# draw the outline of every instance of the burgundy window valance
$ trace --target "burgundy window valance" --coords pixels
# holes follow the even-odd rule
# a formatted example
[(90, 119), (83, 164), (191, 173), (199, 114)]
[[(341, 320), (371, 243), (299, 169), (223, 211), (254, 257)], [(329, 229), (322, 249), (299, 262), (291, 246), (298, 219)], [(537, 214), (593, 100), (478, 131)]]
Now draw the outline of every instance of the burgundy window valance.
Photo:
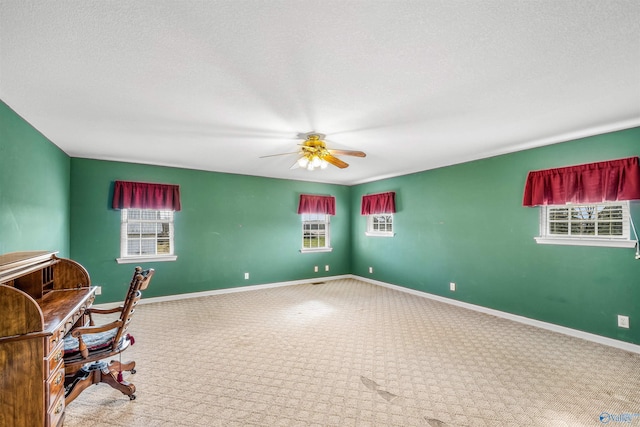
[(396, 213), (395, 202), (395, 192), (386, 192), (384, 193), (366, 195), (362, 196), (361, 209), (361, 215), (366, 215), (390, 213)]
[(311, 213), (321, 213), (331, 215), (335, 215), (335, 197), (331, 196), (312, 195), (302, 194), (300, 196), (298, 211), (298, 214)]
[(167, 210), (180, 211), (181, 209), (179, 185), (147, 183), (124, 181), (115, 181), (114, 191), (112, 205), (113, 209), (127, 209), (131, 208), (138, 209), (146, 209)]
[(640, 199), (640, 168), (638, 156), (629, 158), (537, 171), (529, 172), (525, 186), (523, 200), (523, 206), (550, 205), (572, 203), (597, 203), (605, 201), (619, 201)]

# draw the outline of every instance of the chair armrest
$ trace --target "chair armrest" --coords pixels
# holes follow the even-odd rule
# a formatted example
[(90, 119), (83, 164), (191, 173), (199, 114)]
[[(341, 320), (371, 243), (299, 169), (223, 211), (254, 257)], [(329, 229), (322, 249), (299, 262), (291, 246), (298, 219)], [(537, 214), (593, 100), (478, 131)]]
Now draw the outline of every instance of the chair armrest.
[(83, 358), (87, 358), (89, 353), (86, 345), (81, 335), (89, 335), (107, 331), (110, 330), (121, 327), (123, 322), (119, 319), (112, 322), (104, 325), (96, 326), (87, 326), (74, 328), (70, 333), (72, 337), (76, 338), (78, 341), (78, 348)]
[(122, 321), (119, 319), (110, 323), (98, 326), (89, 326), (79, 327), (75, 328), (70, 332), (73, 337), (80, 339), (82, 334), (93, 334), (107, 331), (122, 326)]
[(117, 307), (116, 307), (109, 309), (104, 309), (96, 308), (92, 307), (86, 310), (89, 314), (93, 313), (98, 314), (109, 314), (113, 313), (120, 312), (125, 308), (121, 306)]

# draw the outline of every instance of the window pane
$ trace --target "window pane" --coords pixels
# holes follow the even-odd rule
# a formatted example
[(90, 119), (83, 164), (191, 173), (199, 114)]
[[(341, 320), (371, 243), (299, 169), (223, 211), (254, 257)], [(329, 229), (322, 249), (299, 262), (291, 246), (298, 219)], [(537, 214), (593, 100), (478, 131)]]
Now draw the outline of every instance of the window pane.
[(623, 236), (623, 228), (621, 223), (611, 222), (604, 222), (598, 224), (598, 235), (607, 236)]
[(591, 206), (576, 206), (578, 207), (573, 207), (571, 211), (573, 220), (594, 219), (595, 217), (595, 208)]
[(127, 243), (127, 255), (140, 255), (140, 244), (139, 240), (128, 240)]
[(571, 224), (571, 235), (595, 235), (595, 222), (575, 222)]
[(610, 207), (606, 207), (598, 211), (597, 219), (600, 220), (610, 220), (611, 218), (611, 212), (612, 214)]
[(156, 243), (155, 239), (144, 239), (140, 241), (140, 247), (141, 255), (152, 255), (156, 254)]
[(158, 234), (158, 238), (159, 237), (169, 238), (170, 234), (170, 228), (168, 223), (161, 223), (163, 224), (159, 224)]
[(158, 219), (162, 221), (169, 221), (171, 220), (173, 215), (173, 211), (168, 211), (164, 210), (166, 211), (159, 211), (158, 214)]
[(303, 241), (303, 247), (306, 248), (320, 248), (325, 246), (325, 237), (321, 235), (311, 235), (309, 236), (304, 238)]
[(170, 245), (170, 241), (167, 239), (159, 239), (157, 243), (157, 253), (160, 254), (171, 254)]
[(128, 220), (139, 220), (141, 217), (141, 210), (137, 209), (127, 209), (125, 213), (127, 217)]
[(550, 208), (549, 211), (549, 220), (568, 220), (568, 209), (566, 208)]
[(606, 206), (598, 215), (598, 220), (617, 220), (621, 221), (623, 219), (623, 215), (622, 208), (618, 206)]
[(141, 224), (137, 223), (128, 223), (126, 227), (129, 238), (134, 238), (139, 237), (141, 230)]
[(141, 210), (140, 213), (140, 219), (143, 220), (154, 220), (158, 219), (158, 213), (157, 211), (147, 210)]
[(549, 224), (549, 232), (550, 234), (563, 235), (567, 235), (569, 231), (568, 223), (553, 222)]
[(155, 236), (159, 227), (161, 230), (161, 225), (160, 225), (156, 223), (141, 223), (140, 226), (143, 237), (150, 237)]

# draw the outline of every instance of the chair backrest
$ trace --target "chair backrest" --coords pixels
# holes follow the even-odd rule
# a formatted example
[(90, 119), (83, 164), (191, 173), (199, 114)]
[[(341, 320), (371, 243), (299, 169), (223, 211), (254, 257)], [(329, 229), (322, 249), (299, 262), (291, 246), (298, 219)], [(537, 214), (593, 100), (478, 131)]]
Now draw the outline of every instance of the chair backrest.
[(154, 269), (150, 269), (144, 270), (140, 267), (136, 267), (129, 288), (127, 295), (123, 304), (123, 309), (120, 315), (120, 320), (122, 325), (118, 330), (113, 342), (113, 349), (115, 350), (119, 345), (122, 338), (126, 333), (137, 304), (142, 296), (142, 290), (146, 290), (154, 274)]

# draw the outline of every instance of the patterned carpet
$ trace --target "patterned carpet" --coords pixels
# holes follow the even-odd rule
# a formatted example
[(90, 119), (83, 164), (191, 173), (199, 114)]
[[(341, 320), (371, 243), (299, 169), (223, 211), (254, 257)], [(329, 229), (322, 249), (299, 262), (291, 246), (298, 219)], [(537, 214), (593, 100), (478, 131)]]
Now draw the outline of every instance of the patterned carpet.
[(131, 329), (137, 343), (123, 355), (123, 360), (137, 360), (137, 373), (126, 378), (137, 386), (137, 399), (132, 401), (105, 385), (92, 386), (67, 407), (65, 426), (342, 426), (557, 426), (640, 425), (640, 355), (586, 341), (351, 279), (316, 284), (298, 285), (139, 305)]

